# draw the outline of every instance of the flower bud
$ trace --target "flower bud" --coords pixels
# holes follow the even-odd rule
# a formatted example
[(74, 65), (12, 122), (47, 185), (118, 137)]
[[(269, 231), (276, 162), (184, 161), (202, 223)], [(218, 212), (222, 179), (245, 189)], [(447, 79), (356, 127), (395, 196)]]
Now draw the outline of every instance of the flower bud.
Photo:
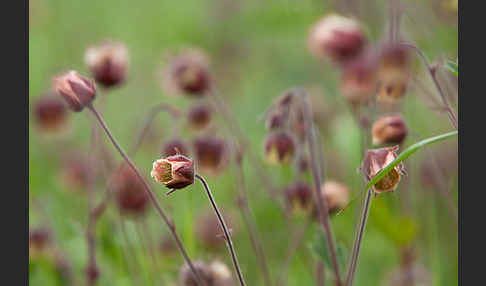
[[(384, 168), (390, 163), (399, 155), (395, 154), (399, 147), (398, 146), (367, 150), (361, 168), (360, 168), (367, 180), (371, 180), (376, 174)], [(373, 188), (377, 194), (385, 192), (394, 191), (397, 187), (400, 181), (402, 174), (405, 174), (403, 163), (401, 163), (396, 166), (385, 176), (375, 184)]]
[(88, 48), (85, 53), (85, 62), (92, 74), (96, 82), (106, 87), (116, 86), (124, 81), (128, 64), (128, 52), (126, 46), (118, 42), (108, 41), (99, 45)]
[(44, 227), (40, 227), (29, 230), (29, 257), (31, 258), (35, 258), (42, 254), (41, 253), (45, 251), (51, 241), (51, 237), (49, 229), (48, 229)]
[(178, 139), (172, 139), (164, 144), (162, 150), (162, 154), (166, 157), (175, 155), (179, 154), (181, 155), (188, 156), (189, 154), (188, 146), (182, 140)]
[(180, 189), (192, 184), (194, 181), (194, 166), (192, 160), (182, 155), (174, 155), (172, 156), (166, 157), (155, 161), (153, 164), (153, 168), (151, 172), (151, 176), (159, 183), (164, 184), (167, 188), (175, 190)]
[[(199, 286), (193, 272), (186, 262), (181, 268), (179, 272), (179, 281), (181, 286)], [(207, 264), (199, 260), (195, 260), (197, 261), (193, 261), (193, 265), (200, 277), (208, 286), (212, 286), (213, 279), (211, 270)]]
[(295, 145), (295, 140), (287, 133), (282, 131), (278, 131), (268, 135), (265, 141), (264, 146), (265, 156), (268, 163), (273, 164), (288, 164), (293, 157), (295, 153), (296, 146)]
[(146, 209), (149, 203), (149, 198), (146, 192), (143, 184), (132, 169), (126, 165), (124, 163), (115, 173), (112, 180), (113, 184), (113, 190), (118, 207), (122, 213), (133, 214), (142, 214)]
[(72, 155), (64, 160), (63, 166), (61, 170), (61, 173), (65, 186), (70, 189), (82, 190), (86, 190), (90, 182), (91, 170), (88, 161), (80, 155)]
[(228, 161), (228, 151), (226, 143), (222, 138), (212, 137), (207, 135), (196, 139), (193, 144), (194, 150), (196, 156), (196, 160), (199, 168), (204, 172), (215, 175), (219, 173), (226, 165)]
[(327, 180), (321, 187), (321, 193), (323, 197), (327, 202), (329, 213), (334, 213), (334, 212), (343, 208), (347, 205), (349, 201), (349, 197), (350, 193), (348, 188), (345, 184), (335, 181)]
[(308, 46), (312, 54), (317, 58), (328, 57), (333, 61), (339, 63), (344, 63), (354, 58), (362, 51), (366, 41), (365, 36), (359, 25), (355, 20), (335, 14), (331, 14), (324, 17), (317, 22), (312, 28), (308, 40)]
[(373, 124), (372, 129), (372, 139), (374, 145), (390, 144), (401, 144), (407, 136), (408, 129), (403, 117), (398, 114), (396, 115), (384, 116), (380, 118)]
[(281, 128), (285, 125), (285, 123), (287, 120), (287, 114), (281, 110), (280, 109), (276, 109), (269, 112), (266, 119), (266, 128), (269, 130), (275, 130)]
[(380, 53), (380, 57), (378, 71), (378, 86), (377, 101), (384, 103), (395, 103), (404, 96), (410, 77), (410, 54), (406, 47), (399, 45), (390, 45), (390, 44), (383, 47)]
[(344, 68), (341, 75), (340, 88), (341, 93), (348, 102), (355, 105), (365, 103), (375, 94), (377, 82), (376, 81), (376, 63), (372, 55), (365, 55), (358, 58), (347, 65)]
[(195, 105), (189, 110), (188, 115), (188, 122), (190, 126), (191, 127), (196, 130), (201, 130), (205, 128), (210, 124), (211, 118), (211, 112), (209, 108), (205, 105)]
[(42, 131), (53, 132), (59, 131), (63, 129), (67, 125), (68, 113), (65, 105), (63, 101), (57, 97), (47, 95), (37, 100), (33, 107), (32, 113), (34, 118), (37, 125)]
[(82, 111), (83, 108), (94, 100), (96, 96), (96, 88), (94, 83), (86, 78), (80, 75), (75, 71), (72, 70), (57, 77), (53, 77), (53, 88), (56, 93), (63, 97), (73, 111), (78, 112)]
[(306, 213), (310, 211), (313, 206), (312, 189), (305, 183), (299, 181), (286, 188), (285, 193), (287, 205), (291, 212), (298, 214), (301, 213)]
[(209, 66), (209, 61), (206, 55), (202, 52), (198, 50), (186, 50), (173, 57), (170, 61), (168, 66), (164, 72), (164, 87), (170, 93), (181, 93), (196, 96), (204, 96), (210, 88), (211, 84), (211, 76)]
[(218, 260), (214, 260), (216, 261), (211, 262), (209, 266), (213, 279), (213, 285), (216, 286), (231, 286), (235, 285), (233, 280), (231, 271), (230, 270), (227, 265), (220, 261)]
[[(207, 248), (216, 249), (225, 245), (225, 237), (218, 220), (216, 216), (212, 212), (208, 212), (199, 215), (196, 219), (195, 228), (195, 234), (197, 241)], [(226, 213), (224, 213), (223, 216), (232, 236), (236, 233), (235, 225), (233, 216)]]

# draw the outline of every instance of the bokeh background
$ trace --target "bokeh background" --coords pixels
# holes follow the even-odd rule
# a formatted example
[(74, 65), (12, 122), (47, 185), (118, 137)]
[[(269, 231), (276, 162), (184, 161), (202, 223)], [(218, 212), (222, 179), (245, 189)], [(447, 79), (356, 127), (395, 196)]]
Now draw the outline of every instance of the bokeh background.
[[(324, 15), (333, 12), (350, 15), (360, 20), (370, 42), (379, 43), (387, 33), (388, 1), (348, 1), (286, 0), (252, 1), (229, 0), (129, 1), (99, 0), (95, 1), (29, 0), (29, 101), (32, 106), (36, 99), (51, 87), (51, 77), (72, 68), (84, 75), (89, 74), (83, 60), (86, 48), (105, 39), (120, 40), (129, 48), (130, 62), (126, 83), (110, 92), (100, 88), (95, 105), (100, 107), (112, 131), (126, 150), (131, 146), (150, 108), (161, 102), (168, 102), (184, 110), (194, 101), (185, 97), (166, 94), (160, 87), (159, 69), (163, 67), (166, 51), (188, 47), (200, 47), (209, 55), (215, 80), (221, 95), (227, 103), (250, 141), (251, 148), (263, 159), (263, 142), (267, 132), (261, 117), (268, 106), (286, 89), (297, 86), (305, 87), (324, 104), (327, 121), (320, 129), (326, 162), (325, 177), (346, 183), (357, 201), (344, 212), (331, 218), (335, 237), (344, 250), (344, 265), (351, 250), (363, 192), (363, 181), (357, 171), (362, 159), (360, 132), (346, 103), (338, 89), (339, 71), (329, 62), (315, 60), (306, 48), (310, 26)], [(427, 174), (422, 167), (433, 152), (445, 170), (443, 179), (457, 215), (457, 138), (430, 146), (405, 161), (408, 175), (395, 192), (377, 196), (372, 205), (357, 272), (355, 285), (381, 285), (388, 274), (399, 267), (403, 245), (413, 245), (416, 255), (416, 263), (429, 274), (431, 285), (457, 285), (457, 225), (450, 213), (450, 205), (436, 185), (426, 184)], [(88, 197), (86, 191), (69, 188), (63, 180), (63, 163), (66, 154), (76, 153), (87, 157), (90, 140), (90, 113), (70, 113), (70, 130), (61, 136), (48, 136), (39, 131), (32, 116), (29, 131), (29, 222), (30, 228), (49, 227), (55, 248), (62, 252), (71, 269), (75, 285), (85, 284), (84, 271), (88, 258), (85, 234), (88, 218)], [(179, 253), (169, 254), (158, 247), (169, 231), (151, 207), (143, 218), (125, 218), (122, 223), (116, 207), (111, 201), (107, 210), (96, 225), (97, 261), (101, 272), (98, 285), (158, 285), (174, 285), (183, 261)], [(454, 104), (457, 108), (457, 80), (442, 66), (445, 60), (458, 58), (457, 1), (432, 0), (428, 1), (404, 1), (401, 31), (403, 39), (420, 47), (430, 61), (439, 65), (438, 71)], [(260, 233), (273, 280), (277, 280), (293, 234), (292, 229), (305, 226), (306, 218), (296, 216), (289, 227), (282, 218), (281, 213), (257, 178), (251, 163), (246, 158), (244, 165), (250, 208)], [(153, 184), (159, 201), (173, 219), (190, 257), (207, 261), (217, 258), (223, 261), (232, 269), (231, 261), (224, 246), (214, 250), (203, 245), (194, 232), (198, 218), (211, 211), (201, 185), (197, 183), (166, 198), (163, 187)], [(439, 98), (418, 57), (414, 57), (413, 76), (421, 84), (411, 84), (403, 101), (403, 114), (411, 131), (403, 145), (407, 146), (421, 139), (451, 130), (446, 114), (434, 107), (432, 97)], [(248, 285), (264, 285), (240, 212), (235, 203), (237, 188), (232, 164), (221, 174), (207, 178), (219, 205), (225, 212), (233, 215), (234, 242)], [(289, 268), (287, 285), (314, 285), (316, 253), (312, 245), (316, 242), (318, 224), (305, 228), (305, 235)], [(152, 161), (160, 157), (160, 144), (173, 136), (173, 118), (161, 113), (155, 120), (153, 133), (134, 158), (136, 165), (149, 177)], [(69, 285), (59, 272), (55, 262), (48, 256), (30, 260), (29, 279), (31, 285)], [(281, 167), (265, 165), (268, 175), (282, 189), (299, 178), (293, 165)], [(149, 230), (158, 265), (153, 265), (146, 235), (138, 226), (141, 219)], [(180, 138), (189, 142), (198, 135), (181, 126)], [(102, 180), (96, 187), (96, 201), (103, 197), (105, 185)], [(117, 163), (119, 156), (108, 143), (107, 148)], [(130, 248), (120, 231), (121, 224), (125, 226)], [(217, 125), (213, 132), (224, 136), (224, 128)], [(312, 183), (310, 174), (305, 174), (305, 181)], [(333, 274), (326, 268), (327, 279)], [(216, 121), (224, 122), (216, 115)]]

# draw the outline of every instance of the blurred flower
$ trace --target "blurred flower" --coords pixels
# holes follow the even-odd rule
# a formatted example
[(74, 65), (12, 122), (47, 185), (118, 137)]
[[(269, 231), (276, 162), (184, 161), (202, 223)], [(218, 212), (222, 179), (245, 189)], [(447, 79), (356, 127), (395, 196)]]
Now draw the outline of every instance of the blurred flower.
[(265, 156), (268, 163), (273, 164), (286, 164), (290, 162), (294, 155), (296, 150), (295, 140), (287, 132), (281, 131), (277, 131), (268, 135), (265, 141), (264, 146)]
[(64, 160), (63, 166), (61, 170), (62, 177), (65, 184), (67, 188), (71, 189), (75, 189), (86, 190), (89, 185), (91, 172), (89, 164), (87, 158), (84, 157), (78, 154), (69, 154)]
[(285, 189), (285, 193), (287, 205), (291, 212), (298, 214), (303, 213), (307, 213), (311, 211), (313, 206), (312, 190), (309, 185), (300, 181), (298, 181), (293, 184), (289, 186)]
[(228, 151), (226, 143), (224, 139), (208, 135), (206, 135), (196, 139), (193, 144), (196, 160), (198, 167), (204, 172), (215, 175), (219, 173), (226, 165), (228, 161)]
[(395, 103), (404, 96), (410, 77), (410, 68), (411, 62), (409, 51), (406, 47), (396, 44), (386, 44), (381, 49), (379, 57), (379, 64), (377, 76), (378, 76), (378, 87), (377, 100), (384, 103)]
[(123, 43), (112, 41), (107, 41), (99, 45), (88, 48), (85, 53), (85, 62), (92, 74), (95, 80), (100, 84), (106, 87), (110, 87), (118, 85), (125, 80), (128, 63), (128, 51), (126, 47)]
[[(360, 168), (367, 180), (371, 180), (376, 174), (384, 168), (396, 158), (399, 156), (396, 153), (399, 147), (398, 146), (367, 150), (361, 168)], [(405, 174), (403, 163), (401, 163), (396, 166), (385, 176), (375, 184), (373, 188), (377, 194), (384, 192), (394, 191), (397, 187), (400, 180), (402, 174)]]
[(214, 260), (216, 261), (211, 262), (209, 266), (211, 272), (213, 276), (213, 285), (216, 286), (232, 286), (235, 284), (234, 283), (231, 272), (227, 265), (222, 262), (218, 260)]
[(33, 107), (32, 113), (35, 121), (40, 130), (48, 132), (57, 132), (63, 130), (67, 126), (69, 114), (63, 101), (57, 97), (55, 97), (50, 94), (43, 96), (36, 101)]
[[(234, 284), (231, 273), (227, 266), (223, 263), (217, 260), (214, 261), (208, 264), (200, 260), (197, 260), (192, 263), (196, 269), (196, 270), (207, 285), (208, 286), (233, 286)], [(181, 268), (179, 272), (179, 281), (181, 286), (197, 286), (196, 280), (193, 278), (193, 274), (188, 264), (184, 264)]]
[(328, 180), (321, 186), (321, 193), (323, 197), (327, 200), (328, 209), (330, 214), (345, 207), (349, 201), (349, 197), (350, 193), (348, 187), (344, 184), (336, 181)]
[(174, 242), (174, 239), (171, 237), (165, 236), (167, 237), (162, 238), (162, 239), (160, 243), (160, 249), (162, 253), (163, 254), (169, 256), (177, 252), (177, 247)]
[(211, 77), (208, 58), (202, 51), (195, 49), (189, 49), (179, 53), (171, 58), (167, 66), (164, 71), (164, 87), (168, 93), (181, 93), (196, 96), (204, 96), (211, 87)]
[(384, 116), (375, 121), (372, 127), (372, 136), (374, 145), (391, 144), (401, 144), (407, 136), (408, 129), (403, 117), (399, 114), (394, 115)]
[[(195, 228), (195, 234), (197, 241), (206, 247), (214, 249), (224, 246), (225, 242), (224, 234), (217, 218), (214, 214), (210, 212), (206, 212), (197, 216), (194, 226)], [(225, 213), (223, 216), (232, 236), (238, 231), (235, 228), (234, 218), (232, 215)]]
[(142, 183), (131, 168), (124, 164), (115, 172), (115, 173), (112, 179), (113, 189), (118, 207), (122, 213), (137, 214), (142, 214), (146, 209), (149, 203), (149, 198)]
[(188, 112), (188, 120), (189, 126), (196, 130), (200, 130), (204, 129), (210, 124), (211, 118), (211, 111), (209, 107), (205, 105), (196, 105), (192, 107), (191, 107), (189, 111)]
[(159, 183), (164, 184), (167, 188), (175, 190), (180, 189), (192, 184), (194, 181), (194, 166), (192, 160), (182, 155), (173, 155), (157, 160), (153, 164), (153, 168), (151, 172), (151, 176)]
[(29, 258), (34, 259), (42, 255), (42, 253), (45, 253), (48, 247), (51, 242), (51, 237), (49, 229), (45, 227), (36, 227), (38, 228), (33, 228), (29, 230)]
[(53, 78), (53, 88), (57, 94), (63, 97), (68, 104), (71, 109), (76, 112), (80, 112), (85, 106), (95, 99), (96, 95), (96, 88), (94, 83), (86, 78), (80, 75), (75, 71), (73, 70)]
[(354, 58), (362, 51), (366, 41), (365, 36), (359, 24), (355, 20), (335, 14), (331, 14), (323, 17), (312, 27), (308, 40), (308, 47), (312, 54), (317, 58), (328, 57), (335, 62), (342, 64)]
[(344, 67), (341, 75), (340, 88), (341, 93), (348, 102), (355, 105), (365, 103), (375, 94), (377, 82), (376, 73), (376, 61), (374, 57), (371, 53), (367, 53), (353, 61)]
[(187, 145), (181, 140), (176, 138), (169, 141), (164, 144), (162, 150), (162, 154), (167, 157), (167, 156), (171, 156), (175, 155), (180, 154), (180, 155), (189, 156), (189, 149)]

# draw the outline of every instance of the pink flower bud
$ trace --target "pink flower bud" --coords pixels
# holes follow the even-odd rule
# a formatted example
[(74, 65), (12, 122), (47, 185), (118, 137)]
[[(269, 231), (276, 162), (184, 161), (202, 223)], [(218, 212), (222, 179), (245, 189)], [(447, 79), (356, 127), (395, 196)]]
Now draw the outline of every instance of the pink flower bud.
[(220, 173), (228, 163), (229, 156), (228, 155), (228, 149), (225, 140), (221, 138), (205, 135), (207, 136), (200, 137), (195, 140), (193, 144), (195, 154), (197, 163), (202, 172), (209, 174), (216, 175)]
[(108, 41), (97, 46), (94, 46), (87, 49), (85, 55), (85, 62), (92, 74), (95, 80), (100, 84), (106, 87), (111, 87), (122, 83), (125, 79), (128, 62), (128, 52), (126, 46), (118, 42)]
[(289, 163), (294, 156), (296, 147), (295, 144), (295, 140), (287, 132), (275, 132), (268, 135), (265, 141), (264, 146), (265, 156), (268, 163), (273, 164), (285, 164)]
[(149, 198), (144, 188), (143, 184), (132, 169), (125, 165), (122, 165), (116, 172), (113, 177), (113, 189), (115, 196), (117, 204), (121, 212), (125, 213), (134, 214), (142, 214), (146, 209), (149, 203)]
[(190, 127), (196, 130), (200, 130), (204, 129), (209, 126), (209, 125), (211, 121), (211, 110), (205, 105), (194, 105), (188, 112), (188, 122)]
[(291, 212), (298, 214), (299, 213), (306, 213), (312, 210), (313, 206), (313, 202), (312, 191), (308, 184), (299, 181), (286, 188), (285, 192), (286, 202), (287, 200), (287, 205)]
[(178, 139), (172, 139), (164, 144), (162, 150), (162, 154), (166, 157), (175, 155), (180, 154), (185, 156), (189, 156), (189, 149), (187, 145), (182, 140)]
[[(378, 149), (373, 149), (367, 151), (361, 167), (361, 170), (365, 176), (367, 180), (371, 180), (375, 175), (389, 164), (396, 158), (399, 156), (396, 153), (399, 147), (397, 146)], [(402, 174), (405, 174), (403, 163), (400, 163), (391, 170), (388, 174), (375, 184), (374, 189), (377, 194), (384, 192), (394, 191), (397, 187), (400, 181)]]
[(376, 79), (376, 60), (372, 54), (368, 54), (360, 57), (345, 66), (341, 75), (340, 86), (341, 93), (348, 102), (356, 105), (365, 103), (375, 94), (377, 82)]
[(66, 107), (64, 103), (60, 98), (49, 95), (41, 97), (34, 105), (32, 111), (35, 122), (42, 131), (53, 132), (59, 131), (66, 127), (67, 121), (69, 115)]
[(380, 118), (373, 124), (372, 129), (373, 145), (389, 144), (401, 144), (406, 137), (408, 132), (408, 129), (403, 117), (399, 114), (396, 115), (384, 116)]
[(96, 95), (96, 88), (94, 83), (86, 78), (80, 75), (75, 71), (69, 71), (53, 79), (53, 87), (54, 91), (64, 98), (68, 104), (70, 108), (74, 111), (79, 112), (88, 104), (95, 99)]
[(175, 155), (157, 160), (153, 163), (153, 168), (151, 172), (151, 176), (159, 183), (164, 184), (167, 188), (175, 190), (180, 189), (192, 184), (194, 181), (194, 166), (192, 160), (182, 155)]
[(380, 62), (378, 70), (378, 87), (377, 100), (384, 103), (395, 103), (404, 96), (410, 77), (410, 67), (411, 63), (409, 51), (407, 48), (399, 45), (385, 45), (380, 52)]
[(322, 195), (327, 201), (328, 208), (330, 213), (332, 213), (343, 208), (348, 204), (349, 200), (350, 193), (348, 187), (344, 184), (336, 181), (328, 180), (321, 187), (321, 191)]

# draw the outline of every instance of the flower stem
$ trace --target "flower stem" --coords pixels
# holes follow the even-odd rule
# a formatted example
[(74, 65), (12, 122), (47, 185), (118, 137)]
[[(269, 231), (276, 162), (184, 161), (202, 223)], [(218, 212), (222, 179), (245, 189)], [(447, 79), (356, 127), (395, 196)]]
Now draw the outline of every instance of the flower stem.
[(97, 112), (94, 106), (90, 103), (87, 107), (94, 115), (114, 146), (128, 165), (136, 175), (143, 185), (145, 190), (156, 209), (159, 214), (168, 227), (177, 245), (185, 260), (191, 269), (193, 273), (198, 284), (203, 285), (207, 285), (201, 278), (199, 274), (196, 270), (185, 249), (180, 239), (175, 230), (175, 226), (171, 223), (159, 204), (156, 199), (150, 187), (138, 170), (126, 153), (125, 153), (116, 140), (109, 129), (101, 114)]
[(242, 275), (240, 267), (239, 267), (235, 251), (234, 250), (232, 241), (228, 229), (224, 220), (217, 206), (213, 196), (207, 183), (203, 177), (198, 174), (194, 174), (196, 178), (201, 181), (205, 189), (212, 206), (218, 219), (223, 230), (228, 247), (230, 252), (234, 267), (237, 273), (238, 278), (241, 286), (246, 286), (245, 282)]

